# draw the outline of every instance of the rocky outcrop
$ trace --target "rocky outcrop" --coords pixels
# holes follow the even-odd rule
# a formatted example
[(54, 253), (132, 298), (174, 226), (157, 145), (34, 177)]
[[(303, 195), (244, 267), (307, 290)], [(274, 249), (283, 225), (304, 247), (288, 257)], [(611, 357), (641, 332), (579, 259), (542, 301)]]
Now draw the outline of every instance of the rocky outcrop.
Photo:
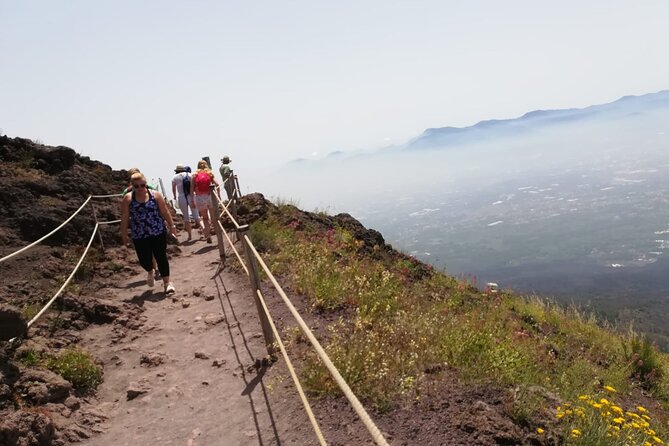
[(4, 446), (52, 446), (55, 434), (55, 430), (53, 420), (45, 413), (34, 410), (20, 410), (9, 414), (0, 421), (0, 444)]
[[(0, 167), (7, 172), (22, 172), (18, 174), (0, 176), (0, 187), (4, 191), (0, 196), (0, 225), (2, 238), (10, 244), (26, 244), (21, 242), (32, 241), (54, 229), (78, 208), (90, 194), (107, 194), (120, 193), (126, 183), (127, 175), (125, 171), (114, 171), (109, 166), (79, 155), (72, 149), (64, 146), (50, 147), (35, 143), (27, 139), (0, 136)], [(91, 210), (86, 209), (66, 227), (46, 240), (46, 244), (56, 245), (85, 243), (89, 238), (94, 222)], [(96, 202), (99, 219), (115, 219), (120, 213), (118, 202), (107, 200)]]
[(72, 390), (72, 384), (67, 381), (57, 374), (48, 370), (40, 369), (22, 369), (20, 377), (15, 385), (16, 389), (26, 400), (35, 404), (42, 404), (50, 402), (63, 402), (69, 397)]
[(0, 303), (0, 341), (6, 341), (25, 333), (27, 329), (27, 325), (19, 310), (7, 304)]

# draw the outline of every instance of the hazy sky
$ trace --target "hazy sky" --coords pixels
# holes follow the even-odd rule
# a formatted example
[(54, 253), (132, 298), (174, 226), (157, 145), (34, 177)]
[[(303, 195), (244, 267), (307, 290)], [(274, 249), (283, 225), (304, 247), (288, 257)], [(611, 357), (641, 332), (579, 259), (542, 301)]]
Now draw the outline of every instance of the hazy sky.
[(515, 117), (533, 109), (578, 107), (607, 102), (628, 94), (641, 94), (669, 88), (669, 1), (513, 1), (364, 1), (96, 1), (92, 0), (0, 1), (0, 128), (5, 134), (38, 139), (50, 145), (66, 145), (120, 169), (137, 165), (151, 175), (169, 177), (176, 162), (194, 165), (201, 154), (211, 154), (215, 160), (228, 153), (240, 177), (252, 178), (260, 166), (279, 166), (285, 160), (333, 151), (376, 147), (405, 141), (429, 127), (470, 125), (482, 119)]

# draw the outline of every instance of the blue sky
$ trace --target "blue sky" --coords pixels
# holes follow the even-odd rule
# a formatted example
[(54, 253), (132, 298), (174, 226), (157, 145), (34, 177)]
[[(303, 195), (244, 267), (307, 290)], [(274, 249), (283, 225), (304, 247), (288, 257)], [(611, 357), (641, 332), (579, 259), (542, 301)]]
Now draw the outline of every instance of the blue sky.
[(378, 147), (405, 141), (429, 127), (470, 125), (482, 119), (515, 117), (534, 109), (578, 107), (607, 102), (628, 94), (641, 94), (669, 88), (669, 1), (422, 1), (139, 1), (0, 1), (0, 128), (5, 134), (38, 139), (50, 145), (66, 145), (120, 169), (137, 165), (152, 176), (169, 177), (175, 163), (195, 164), (200, 155), (210, 154), (215, 160), (228, 153), (238, 173), (258, 174), (262, 168), (280, 166), (284, 160), (341, 150)]

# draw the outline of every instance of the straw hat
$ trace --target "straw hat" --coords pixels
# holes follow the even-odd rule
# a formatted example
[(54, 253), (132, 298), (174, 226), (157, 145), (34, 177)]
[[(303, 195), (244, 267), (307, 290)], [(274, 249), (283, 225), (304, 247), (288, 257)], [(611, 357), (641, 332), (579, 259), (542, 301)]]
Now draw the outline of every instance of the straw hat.
[(221, 160), (224, 164), (230, 163), (231, 161), (231, 160), (228, 155), (224, 156)]
[(185, 168), (183, 164), (177, 164), (175, 168), (175, 173), (185, 172)]

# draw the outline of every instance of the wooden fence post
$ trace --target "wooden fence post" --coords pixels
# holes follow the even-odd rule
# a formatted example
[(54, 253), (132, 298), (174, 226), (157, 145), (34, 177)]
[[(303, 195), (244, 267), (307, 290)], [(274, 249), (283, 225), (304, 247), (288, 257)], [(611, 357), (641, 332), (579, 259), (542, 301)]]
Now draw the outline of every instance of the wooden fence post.
[(267, 316), (260, 301), (257, 291), (260, 290), (260, 279), (258, 273), (258, 266), (254, 255), (249, 246), (245, 236), (249, 229), (249, 225), (241, 225), (238, 230), (243, 244), (249, 272), (249, 278), (253, 294), (260, 320), (263, 334), (268, 354), (272, 357), (276, 356), (275, 342), (275, 338)]
[(215, 184), (211, 182), (210, 187), (210, 195), (211, 205), (214, 209), (214, 212), (211, 212), (212, 215), (210, 216), (211, 224), (214, 228), (217, 240), (217, 243), (221, 260), (221, 264), (224, 264), (226, 256), (225, 252), (225, 248), (222, 231), (219, 225), (220, 221), (220, 215), (218, 210), (219, 206), (218, 205), (219, 201), (217, 198), (215, 187), (216, 188)]

